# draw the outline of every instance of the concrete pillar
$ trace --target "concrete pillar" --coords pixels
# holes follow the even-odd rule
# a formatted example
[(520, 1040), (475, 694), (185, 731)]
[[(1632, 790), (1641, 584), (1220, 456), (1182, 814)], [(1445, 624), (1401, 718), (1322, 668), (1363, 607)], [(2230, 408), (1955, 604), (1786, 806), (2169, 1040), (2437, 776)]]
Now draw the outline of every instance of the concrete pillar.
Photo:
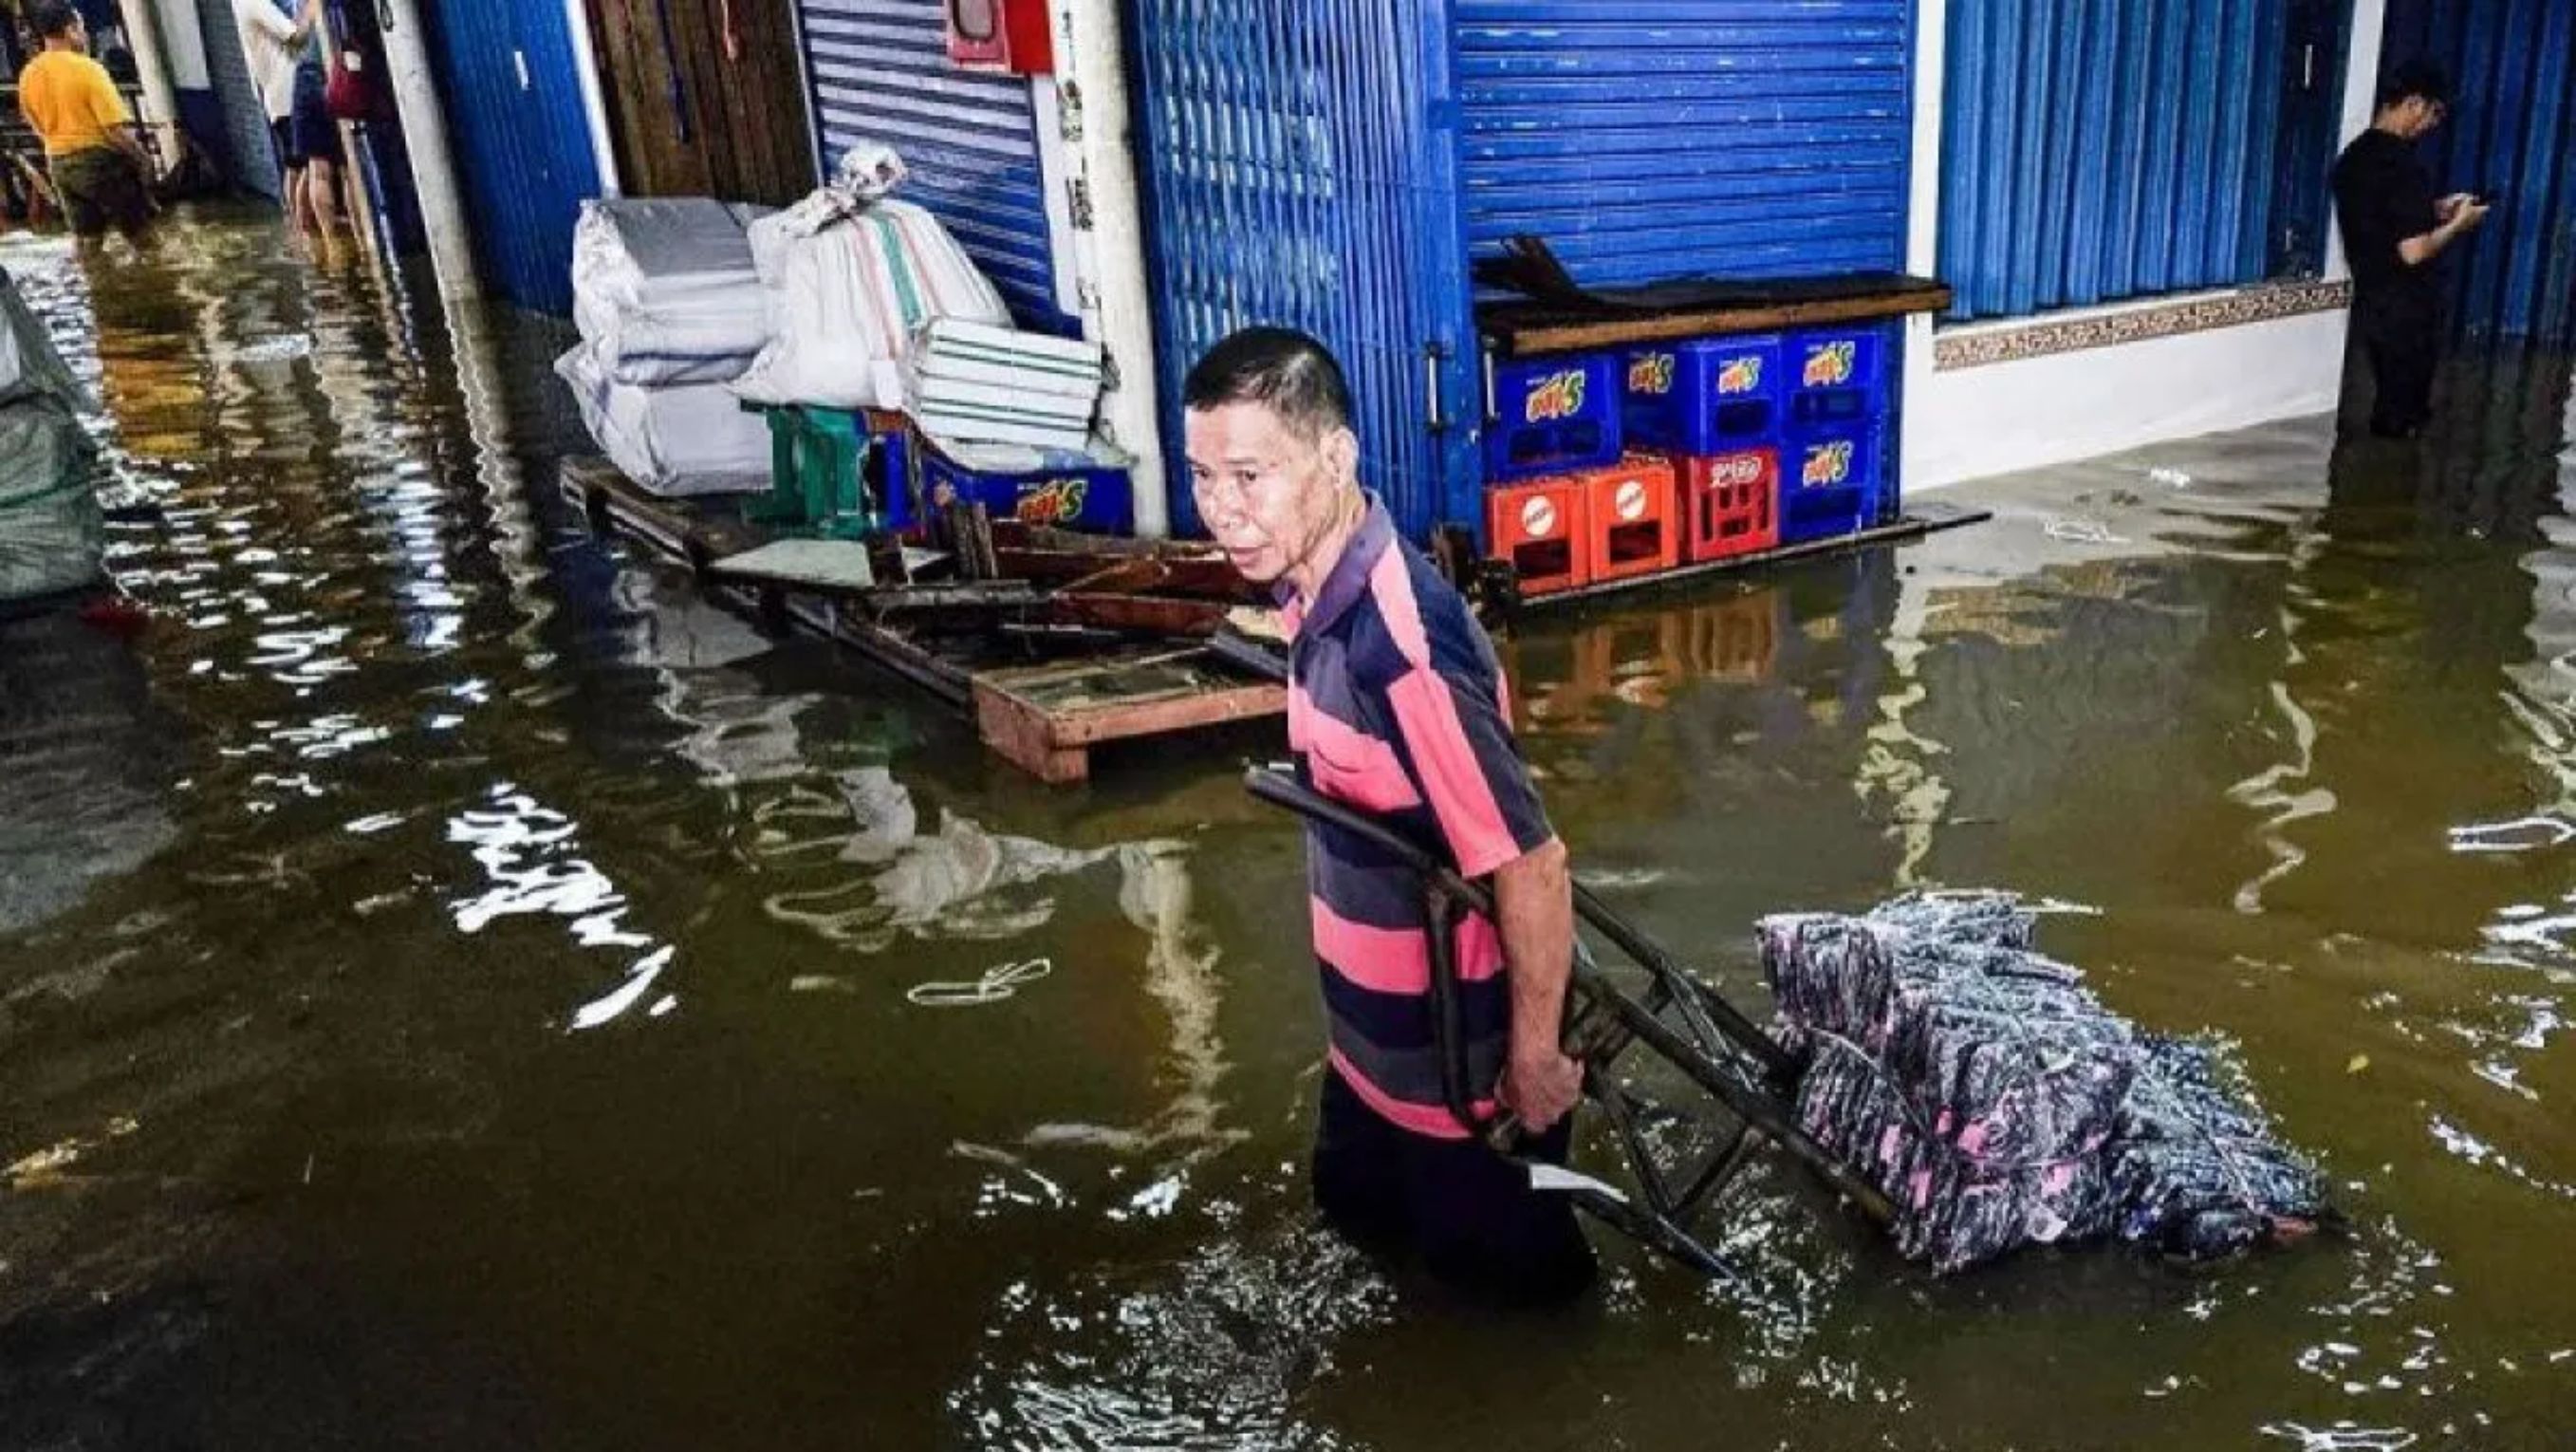
[[(1914, 62), (1910, 186), (1905, 267), (1910, 274), (1936, 277), (1939, 257), (1939, 223), (1942, 200), (1941, 165), (1945, 91), (1947, 0), (1917, 0), (1914, 13)], [(1902, 329), (1905, 408), (1901, 409), (1898, 453), (1901, 487), (1914, 487), (1918, 461), (1928, 453), (1928, 418), (1911, 403), (1931, 398), (1936, 344), (1935, 319), (1919, 313), (1907, 319)]]
[(599, 184), (599, 195), (608, 199), (623, 195), (614, 143), (593, 46), (587, 0), (563, 0), (568, 34), (574, 54), (575, 78), (580, 90)]
[(120, 12), (125, 34), (135, 62), (143, 94), (143, 125), (153, 129), (175, 127), (179, 118), (176, 95), (161, 35), (160, 18), (153, 0), (120, 0)]
[[(2344, 60), (2344, 81), (2337, 149), (2355, 139), (2373, 123), (2384, 44), (2387, 5), (2384, 0), (2355, 0), (2351, 13), (2348, 50)], [(2329, 224), (2323, 276), (2332, 281), (2349, 279), (2350, 270), (2339, 225)], [(2306, 60), (2325, 74), (2331, 74), (2332, 57), (2314, 55)]]
[(417, 0), (382, 0), (383, 36), (391, 91), (398, 107), (413, 178), (441, 297), (456, 300), (480, 295), (468, 219), (450, 150), (444, 112), (427, 48), (427, 38)]
[(1134, 455), (1135, 521), (1138, 535), (1158, 539), (1171, 529), (1166, 465), (1161, 446), (1155, 339), (1144, 255), (1144, 229), (1134, 155), (1129, 86), (1116, 0), (1051, 0), (1056, 58), (1055, 105), (1058, 133), (1066, 162), (1062, 201), (1070, 228), (1077, 298), (1086, 336), (1105, 345), (1112, 378), (1101, 409), (1110, 440)]

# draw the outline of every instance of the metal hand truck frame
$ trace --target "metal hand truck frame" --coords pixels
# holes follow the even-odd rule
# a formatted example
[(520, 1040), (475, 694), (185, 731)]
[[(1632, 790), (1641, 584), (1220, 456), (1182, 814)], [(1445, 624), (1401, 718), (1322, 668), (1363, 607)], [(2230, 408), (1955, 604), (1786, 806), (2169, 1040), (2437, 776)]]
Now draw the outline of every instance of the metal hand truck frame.
[[(1600, 965), (1577, 934), (1562, 1037), (1565, 1052), (1583, 1065), (1584, 1095), (1615, 1132), (1636, 1190), (1630, 1195), (1575, 1175), (1556, 1182), (1576, 1208), (1701, 1274), (1728, 1279), (1731, 1270), (1697, 1235), (1696, 1223), (1740, 1171), (1762, 1139), (1775, 1143), (1882, 1226), (1894, 1215), (1884, 1195), (1832, 1156), (1797, 1126), (1792, 1100), (1796, 1064), (1791, 1054), (1579, 882), (1571, 889), (1576, 916), (1643, 971), (1643, 992), (1631, 992)], [(1255, 768), (1245, 778), (1252, 795), (1359, 839), (1409, 868), (1421, 883), (1429, 928), (1431, 993), (1445, 1104), (1456, 1121), (1499, 1153), (1516, 1160), (1520, 1128), (1507, 1116), (1479, 1116), (1469, 1078), (1453, 934), (1468, 913), (1495, 914), (1491, 883), (1467, 880), (1425, 848), (1377, 818), (1325, 797), (1278, 768)], [(1612, 1076), (1621, 1057), (1639, 1048), (1683, 1075), (1733, 1126), (1715, 1131), (1716, 1147), (1686, 1174), (1672, 1175), (1658, 1163), (1642, 1121), (1654, 1113), (1704, 1124), (1706, 1119), (1643, 1100)]]

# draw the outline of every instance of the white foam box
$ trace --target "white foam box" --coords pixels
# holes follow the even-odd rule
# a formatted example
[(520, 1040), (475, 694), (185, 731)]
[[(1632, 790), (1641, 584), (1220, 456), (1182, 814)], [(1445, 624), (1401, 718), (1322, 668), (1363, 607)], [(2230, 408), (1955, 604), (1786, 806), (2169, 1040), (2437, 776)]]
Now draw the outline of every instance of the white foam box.
[(926, 325), (908, 361), (923, 384), (958, 384), (1007, 389), (1024, 394), (1095, 401), (1103, 383), (1103, 351), (1100, 344), (1030, 333), (953, 319), (938, 319)]

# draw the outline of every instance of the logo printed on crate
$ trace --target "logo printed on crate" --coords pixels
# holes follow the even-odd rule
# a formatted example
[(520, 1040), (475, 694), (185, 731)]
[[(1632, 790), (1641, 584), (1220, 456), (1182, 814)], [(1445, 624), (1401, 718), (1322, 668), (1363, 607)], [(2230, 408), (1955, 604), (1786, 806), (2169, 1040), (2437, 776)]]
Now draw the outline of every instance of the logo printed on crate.
[(1648, 489), (1644, 481), (1634, 478), (1621, 481), (1613, 494), (1613, 511), (1622, 523), (1634, 523), (1646, 515), (1649, 500)]
[(1640, 354), (1631, 360), (1627, 383), (1628, 391), (1633, 394), (1655, 396), (1669, 394), (1673, 383), (1677, 364), (1676, 354), (1668, 352)]
[(1804, 456), (1801, 485), (1812, 488), (1834, 487), (1847, 482), (1852, 472), (1855, 445), (1849, 440), (1839, 440), (1809, 446)]
[(1721, 489), (1748, 486), (1762, 482), (1767, 472), (1767, 457), (1760, 453), (1740, 453), (1716, 457), (1711, 461), (1709, 487)]
[(1023, 485), (1016, 496), (1014, 515), (1019, 521), (1032, 524), (1067, 524), (1078, 519), (1087, 500), (1090, 481), (1078, 477), (1045, 480)]
[(1542, 495), (1527, 499), (1521, 506), (1520, 519), (1523, 533), (1534, 539), (1544, 539), (1553, 534), (1559, 522), (1558, 512), (1552, 499)]
[(1534, 424), (1571, 418), (1581, 413), (1586, 401), (1588, 372), (1578, 368), (1557, 373), (1533, 384), (1525, 399), (1525, 422)]
[(1758, 354), (1749, 354), (1725, 360), (1719, 370), (1716, 387), (1720, 397), (1728, 397), (1756, 392), (1762, 387), (1762, 357)]
[(1801, 386), (1806, 388), (1837, 387), (1849, 383), (1856, 372), (1858, 343), (1854, 340), (1845, 339), (1810, 347), (1806, 351)]

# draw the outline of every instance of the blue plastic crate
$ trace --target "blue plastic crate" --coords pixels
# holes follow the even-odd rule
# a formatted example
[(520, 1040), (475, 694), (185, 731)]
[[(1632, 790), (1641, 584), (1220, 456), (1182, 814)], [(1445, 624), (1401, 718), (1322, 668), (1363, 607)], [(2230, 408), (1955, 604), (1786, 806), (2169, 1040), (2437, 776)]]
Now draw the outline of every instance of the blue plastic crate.
[(1886, 434), (1873, 422), (1854, 426), (1819, 426), (1796, 433), (1785, 452), (1781, 482), (1781, 544), (1788, 545), (1853, 534), (1882, 523), (1882, 502), (1889, 466), (1885, 446)]
[(1492, 376), (1492, 417), (1486, 423), (1484, 445), (1487, 481), (1504, 482), (1614, 464), (1623, 452), (1618, 383), (1619, 357), (1608, 352), (1496, 364)]
[(1634, 349), (1626, 355), (1623, 394), (1623, 426), (1627, 445), (1654, 447), (1685, 455), (1707, 456), (1775, 442), (1783, 418), (1782, 340), (1771, 335), (1697, 339)]
[(1021, 471), (981, 472), (952, 461), (932, 447), (922, 449), (920, 466), (924, 504), (934, 508), (944, 502), (943, 493), (962, 501), (983, 503), (991, 516), (1031, 524), (1118, 534), (1133, 532), (1133, 486), (1130, 472), (1124, 467), (1078, 464)]
[(1786, 358), (1790, 424), (1794, 427), (1851, 426), (1882, 421), (1887, 413), (1890, 348), (1888, 329), (1883, 326), (1813, 330), (1796, 335), (1788, 346)]

